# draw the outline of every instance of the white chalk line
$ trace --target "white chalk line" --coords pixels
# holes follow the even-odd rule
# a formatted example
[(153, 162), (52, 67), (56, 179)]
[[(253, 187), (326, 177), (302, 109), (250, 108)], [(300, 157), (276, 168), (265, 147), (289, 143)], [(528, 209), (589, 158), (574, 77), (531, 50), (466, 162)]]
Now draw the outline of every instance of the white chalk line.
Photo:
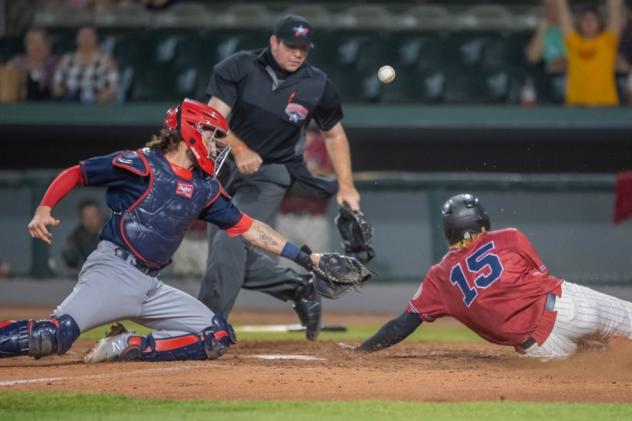
[(326, 361), (326, 358), (319, 357), (311, 355), (303, 355), (281, 354), (258, 354), (256, 355), (247, 356), (250, 358), (255, 358), (265, 360), (291, 360), (312, 361)]
[(187, 366), (153, 368), (134, 370), (126, 372), (108, 373), (89, 375), (58, 377), (35, 378), (31, 379), (22, 379), (6, 381), (0, 381), (0, 387), (5, 386), (10, 386), (22, 384), (27, 384), (45, 382), (56, 382), (66, 380), (70, 380), (93, 379), (115, 377), (123, 375), (128, 376), (131, 374), (144, 374), (154, 372), (167, 372), (200, 368), (199, 366), (185, 365)]

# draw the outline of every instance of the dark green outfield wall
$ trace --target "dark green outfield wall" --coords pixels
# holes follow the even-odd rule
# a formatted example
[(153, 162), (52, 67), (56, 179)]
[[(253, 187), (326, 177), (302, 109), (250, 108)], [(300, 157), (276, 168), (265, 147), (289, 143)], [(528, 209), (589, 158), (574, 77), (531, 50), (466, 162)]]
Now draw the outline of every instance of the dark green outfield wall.
[[(604, 109), (572, 109), (557, 107), (522, 108), (518, 107), (450, 107), (363, 105), (346, 105), (344, 123), (352, 143), (354, 168), (360, 171), (388, 170), (421, 171), (582, 172), (612, 172), (631, 167), (632, 157), (632, 109), (624, 108)], [(171, 104), (156, 103), (107, 106), (87, 106), (52, 103), (48, 104), (0, 105), (0, 131), (2, 140), (12, 153), (0, 154), (0, 169), (55, 168), (71, 164), (84, 157), (117, 149), (140, 146), (160, 126), (164, 112)]]

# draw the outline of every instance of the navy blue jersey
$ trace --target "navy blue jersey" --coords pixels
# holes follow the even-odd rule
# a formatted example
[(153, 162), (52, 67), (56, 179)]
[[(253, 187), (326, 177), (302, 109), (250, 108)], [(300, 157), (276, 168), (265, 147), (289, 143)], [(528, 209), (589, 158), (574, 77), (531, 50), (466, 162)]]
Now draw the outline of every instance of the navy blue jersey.
[[(107, 205), (112, 211), (112, 216), (103, 227), (100, 238), (130, 249), (130, 245), (122, 237), (120, 226), (122, 216), (125, 212), (141, 202), (148, 191), (150, 181), (154, 181), (149, 172), (149, 166), (141, 159), (136, 159), (138, 155), (134, 152), (123, 152), (119, 151), (108, 155), (90, 158), (80, 162), (83, 180), (86, 186), (102, 186), (107, 188), (106, 197)], [(242, 213), (235, 207), (228, 196), (219, 192), (196, 217), (216, 225), (222, 229), (228, 229), (238, 224), (242, 217)], [(151, 151), (151, 154), (165, 161), (164, 156), (158, 152)], [(217, 183), (217, 189), (222, 189), (215, 179), (209, 178), (209, 182)], [(203, 177), (198, 174), (194, 173), (195, 177)], [(174, 191), (174, 195), (179, 194)]]

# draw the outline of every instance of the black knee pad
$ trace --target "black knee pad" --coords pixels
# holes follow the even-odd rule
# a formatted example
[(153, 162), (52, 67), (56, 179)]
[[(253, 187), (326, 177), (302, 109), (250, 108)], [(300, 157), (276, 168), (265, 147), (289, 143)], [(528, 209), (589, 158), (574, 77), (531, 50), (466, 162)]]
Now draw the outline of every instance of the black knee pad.
[(71, 316), (64, 315), (58, 318), (52, 318), (48, 320), (34, 321), (31, 326), (29, 334), (29, 355), (38, 358), (56, 353), (60, 355), (68, 351), (75, 340), (79, 337), (80, 333), (79, 327)]

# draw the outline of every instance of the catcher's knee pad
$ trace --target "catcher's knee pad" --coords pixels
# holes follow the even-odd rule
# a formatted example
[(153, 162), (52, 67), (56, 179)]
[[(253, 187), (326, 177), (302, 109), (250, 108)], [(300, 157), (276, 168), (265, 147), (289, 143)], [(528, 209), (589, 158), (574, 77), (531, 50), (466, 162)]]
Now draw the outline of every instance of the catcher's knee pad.
[(28, 354), (29, 344), (29, 326), (31, 322), (28, 320), (17, 321), (9, 320), (7, 321), (0, 321), (0, 358), (19, 356)]
[(212, 321), (212, 325), (203, 331), (204, 339), (204, 347), (207, 358), (211, 360), (219, 358), (227, 351), (231, 344), (236, 344), (236, 335), (232, 326), (220, 315), (215, 315)]
[(29, 345), (28, 354), (33, 357), (38, 358), (56, 353), (60, 355), (68, 351), (75, 340), (79, 337), (80, 333), (79, 327), (70, 315), (64, 315), (58, 318), (54, 317), (48, 320), (33, 321), (30, 326), (28, 339)]

